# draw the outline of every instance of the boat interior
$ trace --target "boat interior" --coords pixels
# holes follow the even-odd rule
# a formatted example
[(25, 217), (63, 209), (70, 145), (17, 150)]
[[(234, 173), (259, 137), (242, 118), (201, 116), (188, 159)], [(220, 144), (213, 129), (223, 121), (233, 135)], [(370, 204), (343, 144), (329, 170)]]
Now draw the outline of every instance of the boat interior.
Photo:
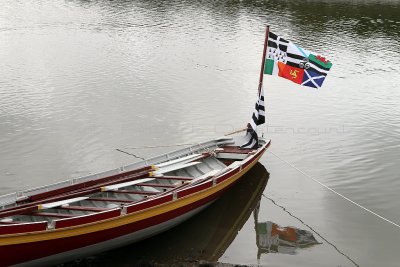
[[(240, 168), (247, 158), (254, 154), (258, 149), (240, 149), (236, 144), (237, 140), (233, 138), (222, 138), (210, 143), (204, 143), (157, 157), (146, 161), (119, 168), (115, 170), (80, 179), (76, 179), (48, 186), (0, 197), (0, 234), (9, 233), (6, 226), (30, 224), (35, 223), (38, 229), (43, 230), (73, 226), (71, 219), (86, 217), (97, 214), (102, 218), (112, 217), (117, 214), (133, 212), (147, 206), (137, 206), (136, 210), (132, 204), (140, 203), (145, 204), (147, 200), (160, 199), (159, 204), (163, 202), (162, 197), (180, 198), (193, 192), (187, 189), (194, 188), (200, 189), (201, 185), (208, 181), (214, 184), (219, 182), (212, 177), (222, 177), (231, 170)], [(91, 216), (93, 222), (97, 216)], [(260, 146), (266, 143), (260, 141)], [(82, 221), (78, 223), (84, 223), (89, 221)]]

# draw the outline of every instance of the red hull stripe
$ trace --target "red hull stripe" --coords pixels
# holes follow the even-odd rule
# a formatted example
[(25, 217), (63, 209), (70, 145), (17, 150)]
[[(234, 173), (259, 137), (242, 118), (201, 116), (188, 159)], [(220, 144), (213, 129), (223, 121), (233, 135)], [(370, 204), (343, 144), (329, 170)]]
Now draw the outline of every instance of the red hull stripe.
[[(2, 225), (0, 228), (0, 235), (8, 234), (21, 233), (32, 232), (41, 231), (45, 231), (47, 228), (47, 222), (38, 222), (34, 223), (30, 222), (31, 223), (24, 224), (6, 225)], [(2, 251), (2, 246), (1, 249)]]
[(184, 189), (181, 191), (177, 192), (178, 198), (182, 198), (183, 197), (206, 189), (212, 187), (213, 183), (213, 181), (211, 180), (206, 182), (186, 189)]
[(56, 229), (75, 226), (78, 225), (96, 222), (97, 221), (104, 220), (120, 216), (121, 212), (119, 208), (115, 209), (109, 211), (101, 212), (94, 214), (72, 218), (66, 219), (56, 220), (55, 223), (55, 227)]
[(173, 200), (173, 197), (172, 193), (169, 193), (169, 194), (158, 197), (153, 198), (127, 207), (127, 212), (128, 214), (142, 210), (169, 202)]
[(240, 172), (240, 168), (236, 168), (232, 170), (219, 177), (216, 179), (218, 184), (226, 180), (231, 177), (231, 176), (236, 174)]

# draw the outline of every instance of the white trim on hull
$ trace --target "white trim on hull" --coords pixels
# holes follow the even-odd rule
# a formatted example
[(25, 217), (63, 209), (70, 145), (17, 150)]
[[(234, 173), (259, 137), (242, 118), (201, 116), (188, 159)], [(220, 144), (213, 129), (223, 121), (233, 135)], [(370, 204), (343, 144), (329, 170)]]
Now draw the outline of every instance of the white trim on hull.
[(67, 260), (71, 261), (72, 260), (77, 259), (96, 254), (120, 247), (122, 247), (145, 239), (170, 229), (187, 220), (204, 209), (215, 201), (214, 200), (189, 212), (170, 220), (154, 226), (129, 234), (89, 246), (84, 247), (53, 255), (12, 266), (19, 267), (50, 266), (64, 262)]

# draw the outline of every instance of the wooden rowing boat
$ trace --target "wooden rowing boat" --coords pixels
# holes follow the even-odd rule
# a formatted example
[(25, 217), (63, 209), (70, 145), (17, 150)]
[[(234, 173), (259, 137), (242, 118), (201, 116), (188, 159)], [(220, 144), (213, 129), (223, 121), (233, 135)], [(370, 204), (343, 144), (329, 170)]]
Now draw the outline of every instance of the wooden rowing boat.
[(249, 149), (240, 149), (244, 137), (224, 137), (191, 146), (113, 170), (0, 197), (0, 242), (1, 266), (35, 266), (53, 264), (97, 253), (144, 239), (166, 230), (184, 221), (208, 206), (256, 164), (270, 144), (269, 140), (259, 139), (257, 147)]

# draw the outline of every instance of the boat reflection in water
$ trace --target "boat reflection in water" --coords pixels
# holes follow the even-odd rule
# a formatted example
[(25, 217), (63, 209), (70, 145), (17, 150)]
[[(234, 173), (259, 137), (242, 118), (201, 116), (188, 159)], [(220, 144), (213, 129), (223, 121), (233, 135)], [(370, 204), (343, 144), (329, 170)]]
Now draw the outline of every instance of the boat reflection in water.
[[(269, 174), (263, 165), (257, 163), (253, 168), (244, 175), (240, 181), (231, 188), (219, 199), (203, 211), (186, 222), (166, 232), (132, 245), (117, 250), (106, 252), (95, 257), (87, 258), (78, 262), (71, 263), (71, 266), (135, 266), (139, 265), (152, 266), (182, 266), (198, 266), (199, 261), (212, 262), (216, 262), (223, 254), (235, 238), (240, 230), (258, 205), (262, 194), (267, 184)], [(70, 264), (65, 264), (62, 266), (67, 266)]]

